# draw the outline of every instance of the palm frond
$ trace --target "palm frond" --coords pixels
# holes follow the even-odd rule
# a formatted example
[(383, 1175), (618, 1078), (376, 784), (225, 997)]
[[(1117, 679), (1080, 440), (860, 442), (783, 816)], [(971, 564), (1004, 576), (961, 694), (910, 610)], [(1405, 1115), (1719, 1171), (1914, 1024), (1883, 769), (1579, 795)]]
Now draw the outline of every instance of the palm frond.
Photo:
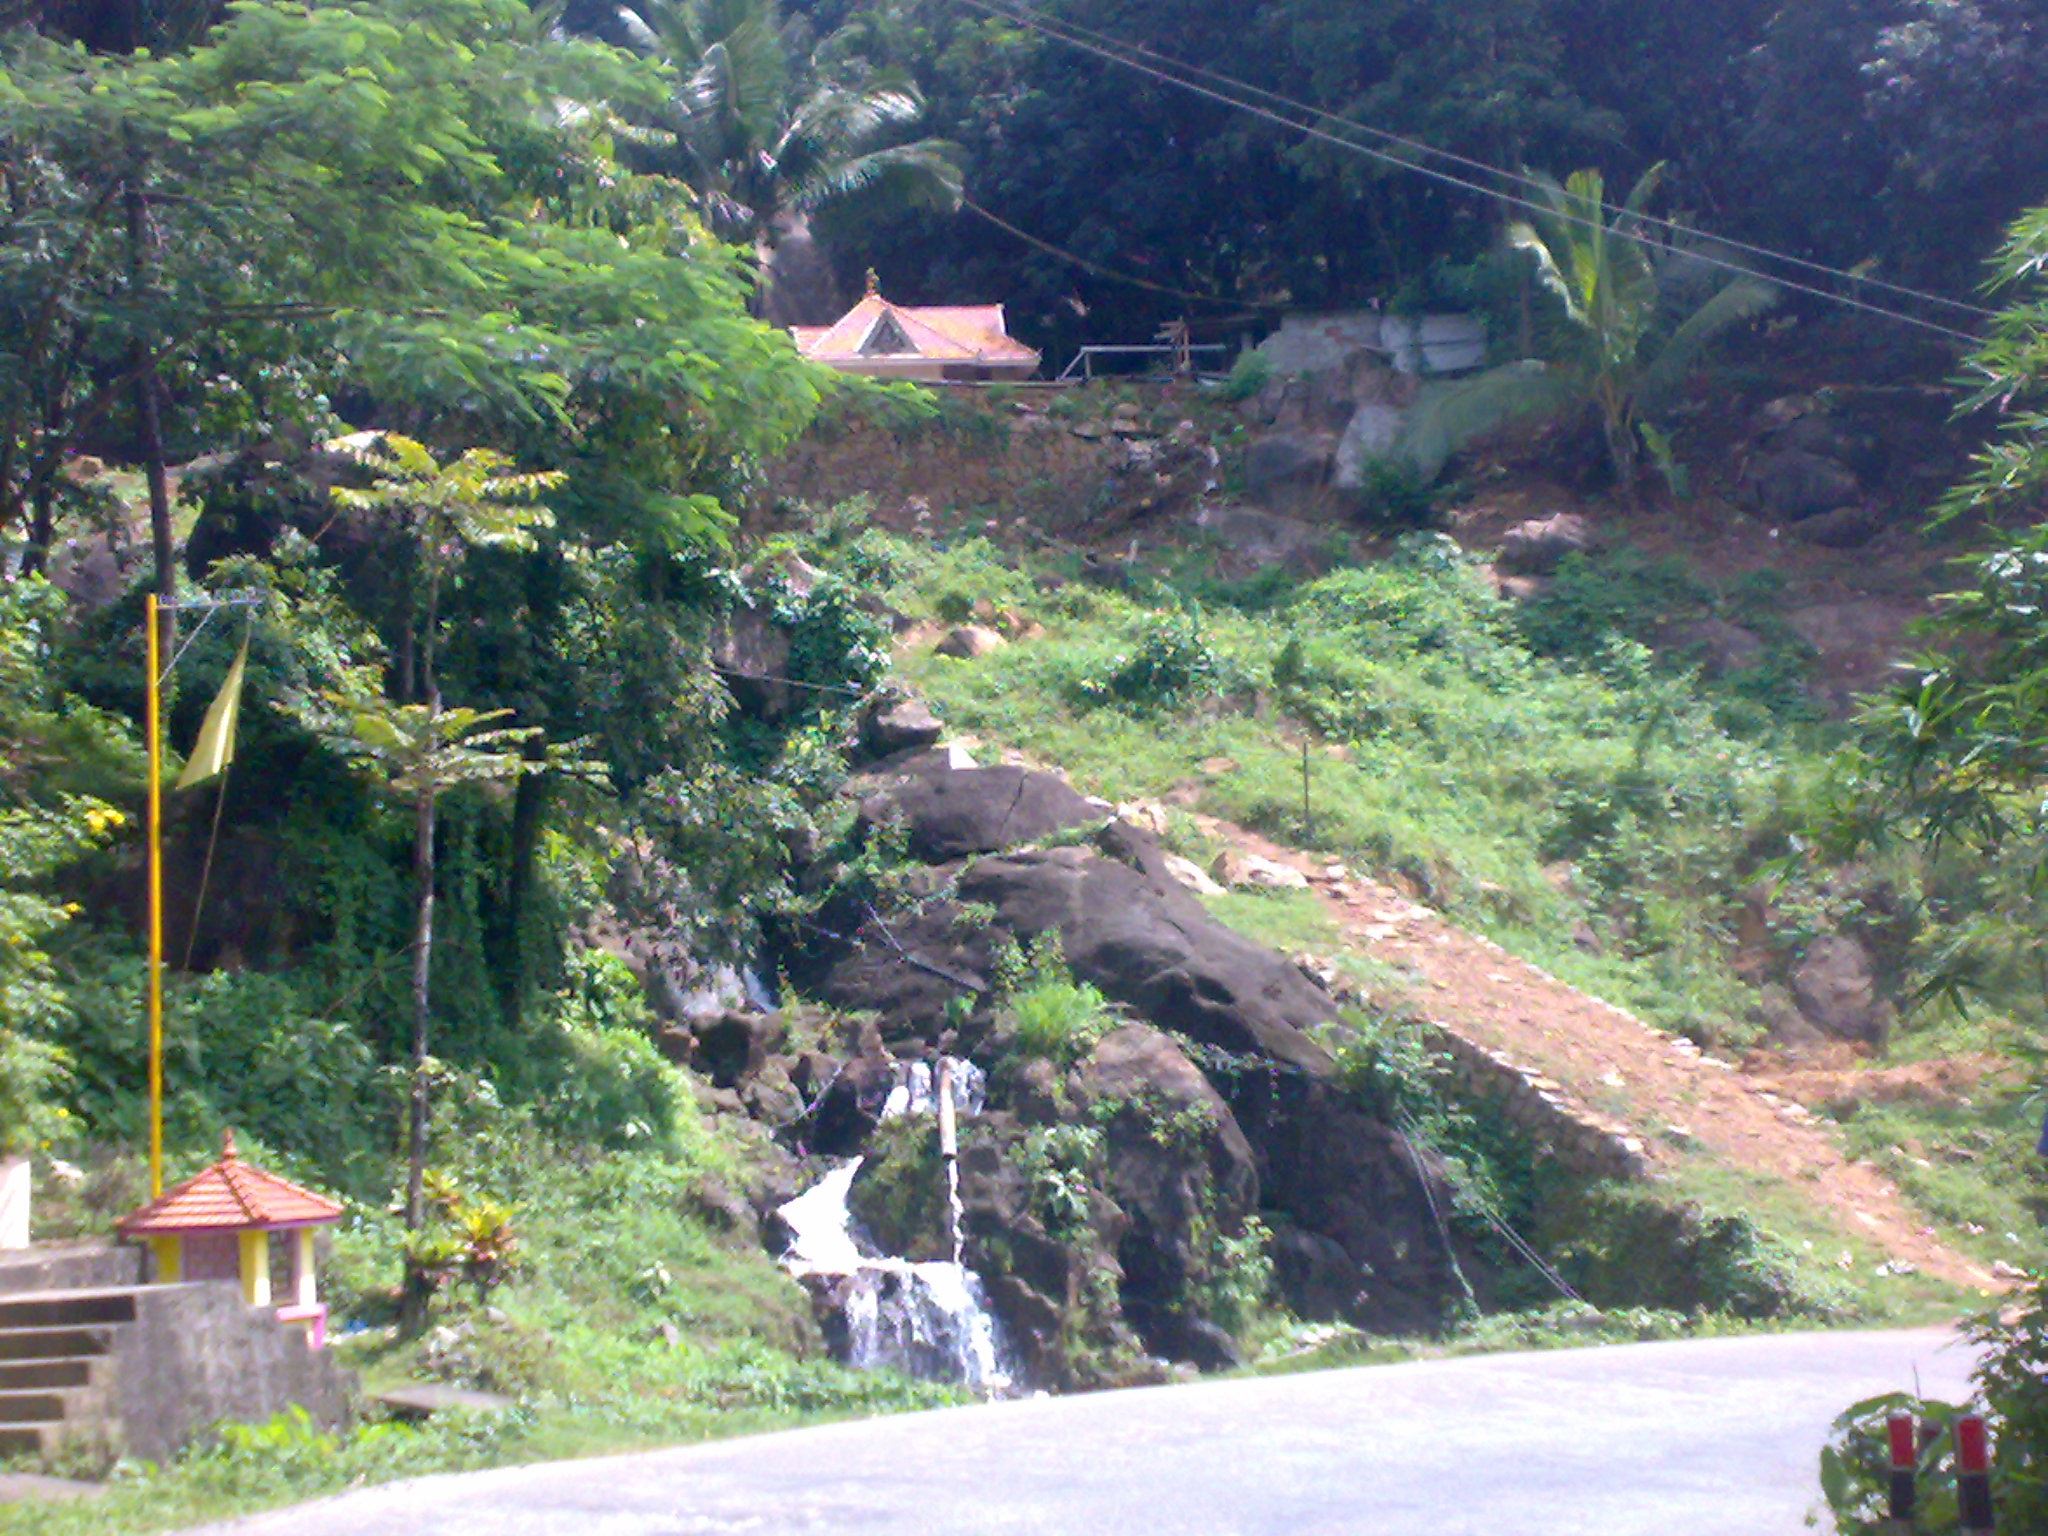
[(886, 129), (911, 125), (923, 116), (923, 102), (914, 89), (896, 85), (853, 89), (827, 80), (816, 86), (791, 114), (777, 147), (783, 149), (794, 143), (807, 143), (820, 158), (861, 150)]
[(1465, 381), (1425, 393), (1413, 411), (1395, 450), (1409, 458), (1424, 480), (1433, 482), (1453, 453), (1473, 440), (1519, 417), (1558, 414), (1584, 400), (1584, 385), (1567, 371), (1532, 360), (1499, 367)]
[(921, 208), (953, 213), (960, 207), (964, 190), (963, 153), (959, 146), (947, 140), (929, 139), (823, 163), (793, 188), (791, 203), (808, 211), (834, 199), (860, 192), (891, 210)]
[(1677, 327), (1644, 372), (1636, 390), (1638, 400), (1650, 408), (1673, 394), (1703, 349), (1719, 335), (1768, 311), (1779, 301), (1780, 289), (1754, 276), (1733, 279)]

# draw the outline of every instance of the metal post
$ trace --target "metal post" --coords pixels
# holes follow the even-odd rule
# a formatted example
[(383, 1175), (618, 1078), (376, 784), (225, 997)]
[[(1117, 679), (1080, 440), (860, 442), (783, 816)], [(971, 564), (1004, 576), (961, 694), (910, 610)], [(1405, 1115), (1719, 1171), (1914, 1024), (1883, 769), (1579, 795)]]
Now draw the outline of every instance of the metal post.
[(146, 722), (148, 763), (147, 816), (148, 945), (149, 1143), (150, 1190), (153, 1198), (162, 1194), (162, 1102), (163, 1098), (162, 1043), (163, 891), (161, 837), (162, 742), (160, 725), (162, 669), (158, 596), (152, 592), (146, 597), (147, 655)]

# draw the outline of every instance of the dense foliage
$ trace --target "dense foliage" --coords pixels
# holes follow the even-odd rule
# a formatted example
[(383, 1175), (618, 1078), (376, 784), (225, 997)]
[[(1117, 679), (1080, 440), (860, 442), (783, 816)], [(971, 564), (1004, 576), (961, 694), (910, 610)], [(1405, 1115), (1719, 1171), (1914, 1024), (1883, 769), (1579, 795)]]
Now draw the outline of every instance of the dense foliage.
[[(1703, 227), (1821, 261), (1967, 294), (1998, 231), (2025, 204), (2048, 195), (2043, 125), (2048, 48), (2028, 0), (1831, 0), (1793, 7), (1748, 0), (1666, 7), (1619, 0), (1498, 0), (1448, 7), (1419, 0), (1361, 6), (1314, 0), (1156, 4), (1103, 0), (973, 9), (954, 0), (809, 0), (800, 8), (821, 27), (858, 26), (868, 59), (913, 73), (929, 104), (926, 126), (964, 146), (968, 199), (1065, 255), (1030, 245), (982, 217), (902, 219), (889, 228), (832, 226), (846, 275), (872, 264), (904, 298), (1004, 297), (1034, 339), (1143, 339), (1158, 322), (1185, 314), (1226, 338), (1243, 328), (1248, 306), (1476, 302), (1515, 324), (1515, 279), (1494, 254), (1509, 208), (1262, 121), (1040, 36), (1014, 18), (1031, 11), (1509, 171), (1596, 165), (1625, 187), (1650, 163), (1669, 161), (1671, 208)], [(1206, 304), (1117, 281), (1125, 276), (1216, 300)]]

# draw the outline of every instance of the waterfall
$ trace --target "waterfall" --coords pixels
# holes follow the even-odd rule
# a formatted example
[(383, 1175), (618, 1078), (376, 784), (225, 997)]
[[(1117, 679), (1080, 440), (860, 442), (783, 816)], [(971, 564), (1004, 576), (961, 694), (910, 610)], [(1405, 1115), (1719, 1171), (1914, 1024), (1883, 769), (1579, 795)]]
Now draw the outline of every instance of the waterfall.
[[(951, 1262), (918, 1262), (873, 1253), (857, 1232), (847, 1201), (863, 1160), (857, 1157), (833, 1166), (818, 1183), (779, 1209), (790, 1236), (782, 1262), (805, 1286), (839, 1313), (845, 1336), (833, 1342), (845, 1363), (859, 1369), (893, 1367), (920, 1379), (961, 1383), (987, 1396), (1005, 1395), (1014, 1388), (1014, 1377), (1002, 1336), (979, 1278), (961, 1262), (962, 1220), (956, 1160), (947, 1158)], [(947, 1110), (972, 1115), (984, 1105), (985, 1079), (970, 1063), (948, 1060), (937, 1075), (921, 1062), (907, 1067), (887, 1100), (883, 1118), (933, 1113), (939, 1108), (938, 1083), (945, 1082)]]

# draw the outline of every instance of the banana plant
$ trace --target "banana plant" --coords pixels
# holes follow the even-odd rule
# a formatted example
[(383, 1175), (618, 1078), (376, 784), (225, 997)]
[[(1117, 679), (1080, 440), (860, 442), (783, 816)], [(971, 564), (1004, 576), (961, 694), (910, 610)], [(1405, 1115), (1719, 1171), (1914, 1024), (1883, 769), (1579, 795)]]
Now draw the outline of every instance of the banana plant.
[(1683, 489), (1682, 473), (1656, 417), (1669, 404), (1710, 340), (1764, 312), (1776, 302), (1777, 289), (1753, 276), (1735, 275), (1675, 324), (1667, 313), (1665, 276), (1685, 255), (1653, 244), (1644, 214), (1662, 179), (1661, 163), (1641, 176), (1619, 209), (1610, 209), (1599, 170), (1576, 171), (1564, 184), (1538, 177), (1541, 212), (1508, 228), (1508, 244), (1533, 259), (1540, 285), (1558, 301), (1563, 319), (1553, 357), (1513, 362), (1426, 397), (1408, 430), (1405, 447), (1427, 478), (1434, 478), (1458, 446), (1514, 417), (1590, 411), (1598, 421), (1609, 467), (1624, 494), (1635, 494), (1645, 453), (1678, 491)]

